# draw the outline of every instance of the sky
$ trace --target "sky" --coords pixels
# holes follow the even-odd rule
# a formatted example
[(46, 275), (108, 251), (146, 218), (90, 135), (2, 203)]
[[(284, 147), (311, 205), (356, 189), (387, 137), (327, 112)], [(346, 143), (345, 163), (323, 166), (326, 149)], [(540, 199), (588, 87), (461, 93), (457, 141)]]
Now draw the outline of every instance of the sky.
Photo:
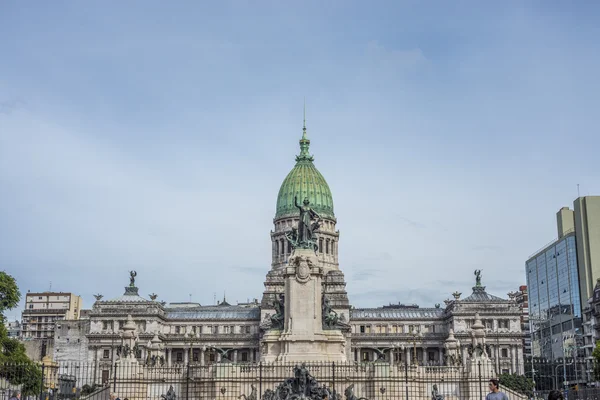
[(556, 212), (580, 195), (600, 195), (599, 74), (600, 2), (358, 1), (172, 1), (120, 1), (0, 2), (0, 268), (15, 277), (22, 292), (51, 290), (79, 293), (89, 309), (97, 292), (109, 298), (123, 294), (130, 270), (136, 270), (141, 296), (155, 292), (165, 302), (194, 301), (208, 306), (225, 294), (229, 303), (261, 297), (271, 261), (270, 235), (278, 190), (299, 152), (304, 98), (308, 133), (316, 165), (331, 187), (340, 234), (339, 257), (351, 304), (360, 308), (399, 302), (431, 307), (458, 291), (470, 295), (475, 269), (481, 269), (487, 291), (500, 297), (526, 283), (524, 260), (556, 237)]

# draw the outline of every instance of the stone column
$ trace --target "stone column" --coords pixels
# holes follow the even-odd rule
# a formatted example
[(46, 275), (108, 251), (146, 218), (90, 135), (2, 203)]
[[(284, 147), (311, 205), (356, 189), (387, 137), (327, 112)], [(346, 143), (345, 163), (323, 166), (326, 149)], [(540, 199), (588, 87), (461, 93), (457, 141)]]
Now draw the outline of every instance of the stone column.
[(170, 367), (172, 366), (172, 349), (170, 348), (166, 348), (165, 350), (166, 352), (167, 366)]
[(512, 345), (511, 346), (511, 353), (512, 373), (516, 373), (516, 347)]
[(222, 357), (221, 353), (219, 353), (218, 351), (217, 356), (217, 362), (219, 362), (220, 364)]
[(428, 354), (427, 347), (423, 347), (422, 350), (422, 360), (423, 366), (427, 365), (428, 363)]
[(441, 347), (438, 349), (439, 355), (439, 365), (442, 366), (444, 365), (444, 351), (443, 347)]
[(517, 373), (521, 375), (525, 373), (524, 368), (523, 346), (517, 346)]
[(409, 345), (405, 349), (405, 353), (406, 361), (409, 366), (412, 365), (412, 361), (411, 356), (412, 350)]
[(235, 364), (237, 361), (238, 350), (234, 350), (233, 353), (233, 360), (232, 360)]
[(200, 351), (200, 356), (199, 354), (200, 360), (200, 365), (203, 366), (205, 365), (205, 352), (203, 348), (201, 348)]
[(189, 362), (189, 351), (188, 349), (184, 349), (184, 365), (187, 365)]

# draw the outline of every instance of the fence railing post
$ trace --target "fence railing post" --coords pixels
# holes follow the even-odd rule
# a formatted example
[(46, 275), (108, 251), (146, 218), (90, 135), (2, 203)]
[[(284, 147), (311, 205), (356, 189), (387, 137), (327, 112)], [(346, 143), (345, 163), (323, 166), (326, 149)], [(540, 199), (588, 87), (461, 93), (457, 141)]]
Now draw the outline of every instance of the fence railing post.
[(482, 380), (481, 367), (481, 363), (479, 360), (478, 365), (478, 375), (479, 389), (480, 399), (483, 400)]
[(40, 392), (40, 400), (44, 400), (43, 396), (44, 386), (44, 385), (45, 365), (43, 363), (41, 366), (41, 373)]
[(337, 399), (337, 394), (335, 384), (335, 362), (332, 362), (332, 394), (336, 394), (335, 395)]
[(186, 380), (186, 400), (189, 400), (189, 390), (190, 372), (190, 366), (189, 361), (187, 365)]
[(259, 400), (262, 398), (262, 392), (263, 394), (262, 387), (262, 362), (259, 362), (259, 397), (258, 395)]
[(406, 359), (404, 363), (405, 375), (405, 390), (406, 400), (409, 400), (409, 391), (408, 384), (409, 386), (408, 379), (408, 359)]
[(117, 376), (117, 362), (113, 363), (113, 391), (115, 394), (116, 396), (116, 392)]

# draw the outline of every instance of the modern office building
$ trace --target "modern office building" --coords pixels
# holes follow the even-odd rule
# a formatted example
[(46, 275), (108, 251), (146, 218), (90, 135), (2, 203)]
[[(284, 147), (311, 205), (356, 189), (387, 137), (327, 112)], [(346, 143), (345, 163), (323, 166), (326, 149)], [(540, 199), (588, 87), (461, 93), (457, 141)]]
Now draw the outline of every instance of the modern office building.
[(600, 196), (587, 196), (577, 198), (574, 202), (574, 211), (571, 212), (573, 218), (577, 244), (577, 251), (579, 271), (579, 277), (580, 295), (581, 303), (585, 305), (588, 299), (594, 296), (594, 288), (598, 279), (600, 278)]
[(65, 320), (72, 320), (79, 319), (82, 305), (82, 298), (72, 293), (54, 292), (43, 292), (39, 293), (26, 293), (25, 309), (22, 313), (22, 337), (25, 339), (50, 338), (54, 336), (54, 326), (56, 321)]
[(529, 314), (532, 348), (532, 356), (553, 360), (565, 356), (570, 356), (570, 351), (575, 345), (577, 335), (581, 334), (582, 320), (578, 273), (576, 234), (564, 221), (568, 222), (570, 218), (563, 218), (566, 213), (563, 208), (558, 212), (559, 238), (548, 245), (529, 258), (526, 263), (526, 269), (529, 304)]

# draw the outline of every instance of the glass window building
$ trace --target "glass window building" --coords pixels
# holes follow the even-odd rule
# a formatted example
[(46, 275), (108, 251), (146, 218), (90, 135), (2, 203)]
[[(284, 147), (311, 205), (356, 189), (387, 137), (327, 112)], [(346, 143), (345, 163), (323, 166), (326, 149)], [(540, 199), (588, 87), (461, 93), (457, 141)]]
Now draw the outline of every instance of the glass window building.
[(526, 263), (527, 284), (529, 289), (529, 302), (530, 324), (532, 344), (532, 356), (541, 357), (551, 360), (572, 355), (572, 349), (577, 337), (581, 332), (582, 321), (578, 272), (576, 240), (575, 232), (570, 232), (547, 246), (529, 259)]

